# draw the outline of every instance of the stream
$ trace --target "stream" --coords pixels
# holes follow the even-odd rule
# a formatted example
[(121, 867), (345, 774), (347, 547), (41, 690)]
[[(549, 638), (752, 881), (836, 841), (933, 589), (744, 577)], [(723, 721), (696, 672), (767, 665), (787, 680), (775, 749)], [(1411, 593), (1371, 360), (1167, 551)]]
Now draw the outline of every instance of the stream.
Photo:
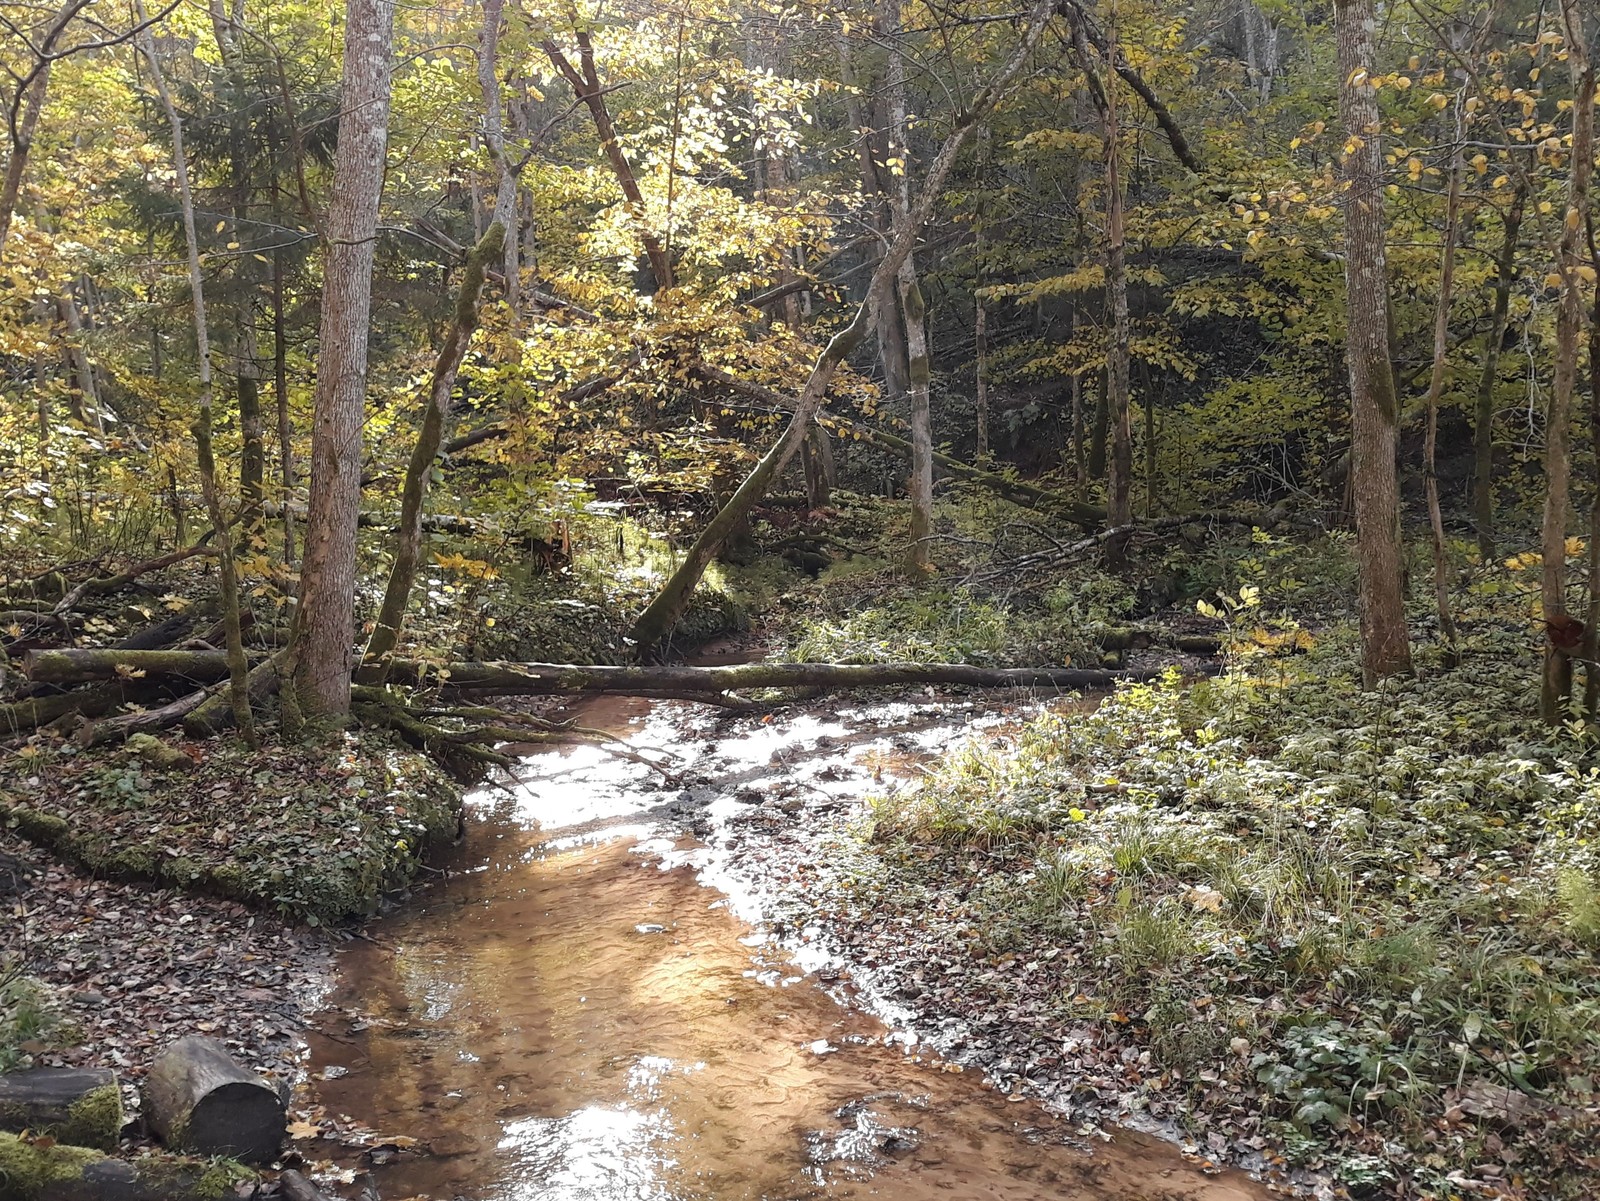
[(344, 1162), (372, 1170), (383, 1198), (466, 1198), (470, 1201), (798, 1201), (802, 1198), (990, 1198), (1011, 1201), (1255, 1201), (1269, 1194), (1242, 1174), (1205, 1174), (1167, 1142), (1120, 1130), (1109, 1142), (936, 1057), (873, 1012), (839, 967), (763, 929), (757, 899), (720, 868), (717, 847), (732, 839), (728, 817), (753, 805), (845, 804), (900, 777), (967, 730), (1007, 720), (997, 704), (899, 705), (735, 720), (671, 702), (604, 698), (574, 703), (563, 716), (620, 734), (638, 753), (670, 752), (681, 783), (666, 785), (649, 766), (587, 745), (530, 749), (513, 781), (469, 797), (468, 834), (443, 862), (438, 880), (342, 952), (337, 989), (311, 1040), (314, 1099), (331, 1114), (427, 1145)]

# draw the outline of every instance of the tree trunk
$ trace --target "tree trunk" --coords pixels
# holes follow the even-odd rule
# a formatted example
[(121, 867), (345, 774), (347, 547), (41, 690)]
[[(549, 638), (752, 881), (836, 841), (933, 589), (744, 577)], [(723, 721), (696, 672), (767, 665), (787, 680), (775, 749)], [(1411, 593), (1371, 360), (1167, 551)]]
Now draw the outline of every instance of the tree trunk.
[(1447, 664), (1453, 667), (1459, 662), (1456, 628), (1450, 608), (1446, 546), (1436, 470), (1438, 407), (1447, 371), (1450, 307), (1452, 302), (1461, 186), (1461, 143), (1464, 136), (1462, 98), (1458, 97), (1456, 107), (1456, 139), (1451, 154), (1438, 296), (1435, 309), (1433, 363), (1428, 390), (1423, 472), (1432, 539), (1434, 590), (1441, 640), (1445, 643)]
[[(1129, 370), (1130, 364), (1129, 329), (1123, 195), (1120, 174), (1120, 137), (1116, 91), (1117, 30), (1115, 8), (1113, 3), (1108, 70), (1105, 74), (1102, 111), (1105, 163), (1106, 215), (1106, 275), (1109, 340), (1107, 351), (1106, 401), (1110, 440), (1110, 452), (1107, 491), (1108, 525), (1115, 528), (1132, 524), (1132, 477), (1133, 473)], [(1126, 561), (1127, 539), (1113, 539), (1105, 546), (1108, 563), (1118, 567)]]
[(270, 1084), (234, 1061), (220, 1041), (193, 1035), (176, 1040), (155, 1059), (141, 1090), (144, 1115), (149, 1126), (169, 1147), (210, 1155), (228, 1156), (249, 1163), (265, 1163), (277, 1158), (286, 1130), (284, 1101)]
[(504, 139), (503, 109), (498, 72), (498, 47), (504, 0), (483, 0), (484, 15), (477, 62), (478, 80), (485, 104), (484, 141), (497, 176), (497, 187), (493, 220), (502, 226), (505, 235), (501, 249), (506, 303), (513, 316), (518, 312), (520, 293), (518, 174), (507, 154)]
[(1021, 45), (957, 120), (929, 168), (922, 193), (875, 270), (864, 300), (848, 325), (835, 334), (817, 360), (796, 404), (794, 413), (782, 434), (694, 543), (684, 561), (632, 627), (630, 638), (639, 654), (648, 653), (667, 635), (724, 539), (765, 492), (771, 480), (797, 449), (824, 399), (829, 384), (840, 362), (860, 343), (871, 323), (877, 299), (897, 273), (952, 169), (957, 153), (976, 122), (983, 120), (1031, 54), (1054, 8), (1050, 0), (1040, 0), (1030, 12), (1030, 21)]
[(388, 661), (399, 639), (423, 543), (423, 507), (450, 410), (455, 381), (479, 320), (479, 301), (489, 260), (500, 253), (511, 232), (502, 218), (508, 215), (498, 209), (492, 224), (468, 256), (458, 293), (452, 322), (438, 356), (422, 420), (405, 479), (394, 559), (376, 625), (367, 647), (359, 678), (362, 683), (381, 684), (386, 674)]
[[(837, 43), (847, 119), (857, 143), (863, 192), (869, 203), (869, 222), (883, 240), (889, 240), (893, 224), (889, 204), (890, 189), (880, 172), (880, 160), (887, 160), (889, 152), (886, 142), (880, 154), (875, 145), (879, 132), (869, 127), (860, 102), (849, 41), (842, 33)], [(876, 299), (872, 309), (872, 322), (883, 378), (882, 398), (891, 411), (895, 411), (909, 390), (906, 340), (896, 304), (886, 294)]]
[[(226, 624), (230, 687), (241, 735), (251, 747), (257, 742), (246, 686), (247, 669), (239, 615), (239, 595), (229, 524), (223, 512), (212, 445), (212, 380), (209, 337), (198, 239), (182, 122), (165, 81), (151, 33), (145, 27), (138, 36), (171, 131), (175, 171), (184, 226), (200, 388), (197, 417), (193, 429), (204, 498), (216, 545), (224, 618)], [(141, 0), (134, 0), (139, 22), (147, 20)]]
[[(930, 567), (930, 537), (933, 531), (933, 474), (930, 399), (931, 370), (925, 297), (919, 283), (914, 251), (906, 252), (895, 275), (904, 333), (907, 371), (906, 383), (911, 448), (909, 494), (911, 509), (909, 563), (913, 575), (926, 574)], [(887, 72), (887, 97), (890, 111), (888, 163), (895, 178), (890, 193), (890, 206), (896, 228), (906, 223), (910, 209), (910, 150), (907, 135), (908, 117), (903, 49), (899, 45), (901, 18), (899, 0), (884, 0), (882, 11), (882, 32), (891, 42)]]
[(86, 331), (78, 305), (70, 290), (65, 290), (56, 298), (57, 309), (65, 330), (65, 356), (74, 382), (69, 391), (69, 408), (79, 424), (99, 435), (104, 434), (104, 423), (99, 399), (95, 368), (89, 357), (84, 341)]
[(1474, 427), (1474, 478), (1473, 507), (1479, 551), (1486, 562), (1495, 555), (1493, 486), (1493, 436), (1496, 411), (1495, 394), (1499, 381), (1501, 347), (1508, 327), (1509, 301), (1516, 268), (1518, 236), (1526, 198), (1526, 187), (1519, 178), (1504, 218), (1504, 236), (1497, 266), (1491, 324), (1485, 340), (1481, 374), (1476, 399)]
[(1388, 676), (1412, 669), (1402, 587), (1404, 569), (1399, 523), (1399, 496), (1396, 463), (1398, 409), (1391, 363), (1382, 192), (1381, 128), (1375, 88), (1366, 75), (1377, 70), (1374, 0), (1335, 0), (1340, 109), (1349, 151), (1345, 158), (1347, 354), (1352, 408), (1352, 480), (1357, 537), (1363, 681), (1370, 688)]
[(21, 185), (29, 158), (36, 129), (47, 94), (51, 63), (43, 64), (26, 91), (3, 182), (0, 186), (0, 262), (4, 261), (9, 229), (19, 201)]
[[(1542, 557), (1541, 602), (1547, 630), (1553, 635), (1569, 622), (1565, 591), (1565, 563), (1570, 481), (1570, 428), (1584, 312), (1579, 241), (1588, 207), (1589, 182), (1593, 167), (1593, 104), (1574, 104), (1568, 202), (1558, 250), (1557, 269), (1561, 277), (1561, 293), (1556, 323), (1556, 349), (1553, 379), (1546, 410), (1545, 455), (1546, 492), (1542, 523), (1541, 550)], [(1583, 19), (1584, 0), (1560, 0), (1574, 97), (1592, 97), (1596, 86)], [(1572, 686), (1572, 661), (1553, 636), (1547, 636), (1540, 699), (1540, 715), (1552, 725), (1563, 721)]]
[(295, 468), (288, 394), (287, 361), (287, 337), (285, 325), (283, 250), (274, 251), (273, 266), (272, 301), (275, 406), (283, 512), (284, 562), (292, 566), (296, 559), (294, 518), (291, 510), (295, 483)]
[(314, 405), (311, 486), (296, 624), (298, 637), (295, 700), (308, 722), (340, 721), (348, 714), (353, 657), (356, 556), (372, 281), (377, 216), (384, 176), (391, 90), (395, 0), (350, 0), (347, 6), (342, 97), (333, 191), (325, 222), (329, 241), (326, 255), (319, 357)]

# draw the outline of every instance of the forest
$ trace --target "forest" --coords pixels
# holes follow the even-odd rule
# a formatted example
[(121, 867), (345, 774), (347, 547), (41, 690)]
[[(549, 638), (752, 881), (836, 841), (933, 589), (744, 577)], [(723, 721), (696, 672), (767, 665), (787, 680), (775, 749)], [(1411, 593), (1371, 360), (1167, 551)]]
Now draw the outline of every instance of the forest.
[(926, 1197), (1575, 1201), (1600, 1195), (1600, 255), (1593, 183), (1600, 13), (1593, 0), (436, 0), (0, 0), (0, 1201)]

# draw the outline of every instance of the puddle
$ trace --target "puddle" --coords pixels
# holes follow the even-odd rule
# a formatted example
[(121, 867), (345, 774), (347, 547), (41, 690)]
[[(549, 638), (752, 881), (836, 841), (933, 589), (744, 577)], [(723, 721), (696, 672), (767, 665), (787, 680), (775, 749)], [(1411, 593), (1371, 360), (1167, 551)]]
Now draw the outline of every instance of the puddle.
[(429, 1145), (431, 1154), (404, 1153), (373, 1169), (383, 1196), (503, 1201), (798, 1201), (803, 1198), (966, 1198), (1014, 1201), (1257, 1201), (1269, 1194), (1240, 1175), (1206, 1176), (1168, 1144), (1128, 1132), (1105, 1145), (1028, 1102), (1014, 1102), (976, 1077), (931, 1061), (874, 1016), (841, 1001), (848, 983), (818, 978), (739, 916), (751, 911), (702, 881), (703, 847), (650, 818), (661, 807), (772, 803), (797, 790), (813, 803), (860, 792), (873, 775), (917, 763), (982, 711), (933, 714), (909, 705), (734, 726), (665, 704), (604, 699), (572, 707), (581, 725), (614, 728), (635, 748), (668, 748), (689, 782), (664, 789), (650, 767), (581, 746), (528, 756), (510, 795), (480, 794), (467, 838), (444, 865), (450, 874), (343, 954), (335, 1006), (313, 1038), (312, 1088), (328, 1111)]

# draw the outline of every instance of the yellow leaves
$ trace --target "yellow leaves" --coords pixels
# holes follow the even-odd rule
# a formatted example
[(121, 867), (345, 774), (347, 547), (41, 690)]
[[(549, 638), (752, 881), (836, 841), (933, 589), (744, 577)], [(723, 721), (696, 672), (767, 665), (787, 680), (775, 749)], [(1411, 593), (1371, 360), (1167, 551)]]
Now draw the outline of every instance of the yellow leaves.
[(1483, 175), (1487, 173), (1488, 161), (1487, 157), (1484, 153), (1479, 153), (1470, 160), (1470, 164), (1478, 175)]
[(458, 553), (436, 554), (434, 558), (436, 565), (445, 570), (456, 571), (473, 578), (485, 580), (492, 580), (498, 578), (498, 571), (489, 563), (481, 560), (471, 559)]
[(1505, 174), (1501, 174), (1492, 182), (1492, 187), (1497, 189), (1504, 188), (1509, 182), (1509, 176)]
[(1540, 214), (1547, 215), (1553, 211), (1553, 205), (1549, 200), (1539, 202), (1537, 207)]
[(1450, 99), (1446, 94), (1435, 92), (1428, 97), (1427, 103), (1436, 110), (1441, 111), (1450, 105)]
[(1547, 288), (1561, 288), (1563, 281), (1563, 276), (1558, 272), (1553, 271), (1544, 276), (1544, 283)]
[(1536, 551), (1525, 551), (1504, 560), (1503, 564), (1505, 568), (1511, 571), (1524, 571), (1540, 565), (1543, 557)]

